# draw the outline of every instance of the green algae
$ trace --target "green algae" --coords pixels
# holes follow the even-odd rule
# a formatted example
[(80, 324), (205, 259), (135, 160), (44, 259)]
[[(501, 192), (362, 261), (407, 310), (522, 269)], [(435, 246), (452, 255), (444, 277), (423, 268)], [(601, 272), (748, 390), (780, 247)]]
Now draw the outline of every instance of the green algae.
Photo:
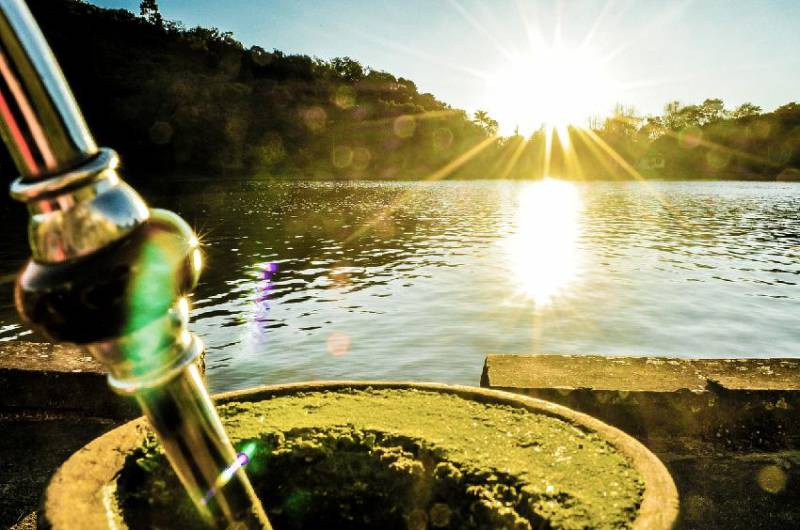
[[(236, 447), (254, 443), (255, 450), (247, 471), (277, 530), (300, 528), (415, 528), (626, 528), (635, 520), (643, 489), (641, 478), (625, 457), (599, 436), (557, 418), (509, 406), (480, 403), (451, 394), (414, 390), (364, 390), (299, 393), (257, 402), (234, 402), (220, 406), (220, 414)], [(154, 444), (130, 456), (119, 482), (119, 495), (129, 526), (142, 528), (172, 524), (191, 527), (191, 509)], [(163, 521), (154, 518), (161, 510), (170, 515)]]

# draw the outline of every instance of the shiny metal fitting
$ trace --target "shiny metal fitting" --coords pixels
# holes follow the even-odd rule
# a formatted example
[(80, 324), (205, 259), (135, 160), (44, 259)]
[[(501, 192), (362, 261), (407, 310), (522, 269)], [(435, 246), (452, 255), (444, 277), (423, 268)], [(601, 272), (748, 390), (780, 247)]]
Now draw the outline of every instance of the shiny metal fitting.
[(59, 263), (89, 254), (123, 238), (149, 218), (149, 211), (144, 201), (134, 190), (120, 179), (116, 170), (119, 160), (117, 154), (111, 149), (103, 148), (93, 157), (77, 168), (42, 180), (30, 181), (19, 178), (11, 185), (11, 195), (16, 199), (27, 203), (30, 215), (28, 234), (33, 259), (40, 263)]
[(86, 345), (87, 350), (109, 367), (108, 383), (116, 393), (132, 395), (145, 390), (161, 387), (176, 377), (189, 365), (198, 359), (204, 349), (204, 344), (198, 337), (188, 331), (188, 306), (185, 298), (181, 298), (168, 314), (141, 329), (123, 337)]
[(198, 239), (184, 220), (169, 211), (149, 210), (140, 196), (117, 176), (117, 154), (107, 148), (98, 150), (52, 53), (23, 0), (0, 0), (0, 92), (6, 112), (0, 113), (0, 132), (21, 176), (11, 187), (13, 197), (27, 203), (30, 215), (29, 238), (33, 256), (19, 276), (14, 296), (20, 314), (29, 324), (52, 339), (85, 345), (110, 371), (109, 382), (117, 392), (134, 394), (164, 447), (166, 455), (202, 517), (220, 529), (271, 529), (269, 521), (243, 469), (237, 472), (217, 491), (218, 478), (237, 457), (193, 361), (202, 353), (203, 343), (188, 331), (188, 294), (196, 284), (202, 263)]

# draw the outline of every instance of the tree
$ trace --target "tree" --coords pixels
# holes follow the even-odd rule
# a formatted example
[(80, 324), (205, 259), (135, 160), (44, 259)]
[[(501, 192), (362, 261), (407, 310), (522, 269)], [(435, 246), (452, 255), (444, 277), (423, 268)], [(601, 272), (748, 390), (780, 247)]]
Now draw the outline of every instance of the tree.
[(760, 114), (762, 112), (762, 108), (747, 101), (735, 109), (730, 113), (731, 118), (737, 119)]
[[(704, 123), (704, 112), (712, 112), (709, 110), (704, 111), (703, 105), (690, 105), (684, 106), (678, 101), (673, 101), (666, 104), (664, 110), (663, 123), (666, 128), (673, 131), (679, 131), (688, 127), (698, 127)], [(708, 108), (713, 108), (713, 105)]]
[(792, 114), (796, 114), (800, 113), (800, 104), (795, 102), (791, 102), (786, 104), (779, 107), (775, 110), (775, 114), (785, 114), (787, 115)]
[(671, 130), (676, 131), (682, 128), (683, 126), (681, 115), (681, 111), (683, 107), (679, 101), (675, 100), (666, 104), (664, 108), (663, 123), (664, 127)]
[(491, 135), (496, 135), (498, 130), (499, 126), (498, 122), (490, 117), (488, 113), (484, 110), (476, 110), (473, 116), (473, 122), (484, 130)]
[(607, 138), (619, 141), (625, 138), (630, 138), (634, 136), (642, 119), (636, 116), (636, 109), (631, 106), (625, 106), (621, 103), (617, 103), (612, 111), (612, 115), (605, 120), (602, 129), (602, 131)]
[(330, 61), (330, 65), (334, 72), (341, 78), (346, 81), (356, 81), (362, 79), (364, 76), (364, 70), (362, 66), (359, 62), (354, 60), (349, 57), (336, 57)]
[(647, 141), (652, 142), (659, 138), (665, 134), (665, 126), (662, 118), (658, 116), (648, 116), (642, 126), (637, 133), (640, 138), (643, 138)]
[(157, 0), (143, 0), (140, 4), (140, 15), (151, 23), (159, 27), (163, 27), (163, 19), (160, 13), (158, 3), (157, 5)]
[(595, 115), (587, 117), (586, 122), (586, 126), (589, 130), (596, 131), (601, 130), (603, 122), (600, 116)]
[(705, 125), (719, 121), (726, 117), (726, 112), (724, 108), (724, 104), (722, 100), (718, 98), (708, 98), (698, 107), (699, 119), (699, 125)]

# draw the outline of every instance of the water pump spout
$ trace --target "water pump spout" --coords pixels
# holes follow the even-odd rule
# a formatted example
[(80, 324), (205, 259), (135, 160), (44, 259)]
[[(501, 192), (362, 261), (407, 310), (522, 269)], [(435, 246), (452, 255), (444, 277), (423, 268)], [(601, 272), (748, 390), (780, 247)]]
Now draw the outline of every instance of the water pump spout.
[(118, 392), (135, 396), (160, 441), (169, 460), (198, 510), (210, 524), (220, 528), (271, 528), (243, 468), (244, 460), (230, 443), (198, 371), (197, 361), (204, 344), (188, 330), (189, 294), (197, 282), (202, 263), (198, 240), (189, 226), (174, 213), (149, 208), (135, 190), (123, 182), (117, 170), (118, 157), (111, 149), (97, 148), (52, 53), (23, 0), (0, 0), (0, 131), (21, 175), (11, 186), (11, 195), (26, 203), (30, 214), (29, 239), (32, 257), (18, 279), (15, 295), (18, 309), (25, 320), (53, 340), (81, 344), (109, 368), (109, 383)]

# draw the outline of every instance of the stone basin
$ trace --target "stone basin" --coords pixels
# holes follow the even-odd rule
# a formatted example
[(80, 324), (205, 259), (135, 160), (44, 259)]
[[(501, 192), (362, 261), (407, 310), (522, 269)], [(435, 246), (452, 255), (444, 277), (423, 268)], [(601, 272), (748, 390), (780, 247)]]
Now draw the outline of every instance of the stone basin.
[[(649, 450), (627, 434), (587, 415), (544, 401), (499, 391), (437, 384), (382, 382), (317, 382), (260, 387), (216, 396), (221, 418), (237, 450), (247, 447), (251, 457), (246, 469), (276, 530), (303, 528), (421, 529), (428, 528), (672, 528), (678, 515), (678, 493), (666, 468)], [(141, 417), (111, 431), (87, 444), (59, 468), (46, 490), (41, 523), (52, 528), (183, 528), (200, 526), (189, 501), (153, 439), (145, 420)]]

